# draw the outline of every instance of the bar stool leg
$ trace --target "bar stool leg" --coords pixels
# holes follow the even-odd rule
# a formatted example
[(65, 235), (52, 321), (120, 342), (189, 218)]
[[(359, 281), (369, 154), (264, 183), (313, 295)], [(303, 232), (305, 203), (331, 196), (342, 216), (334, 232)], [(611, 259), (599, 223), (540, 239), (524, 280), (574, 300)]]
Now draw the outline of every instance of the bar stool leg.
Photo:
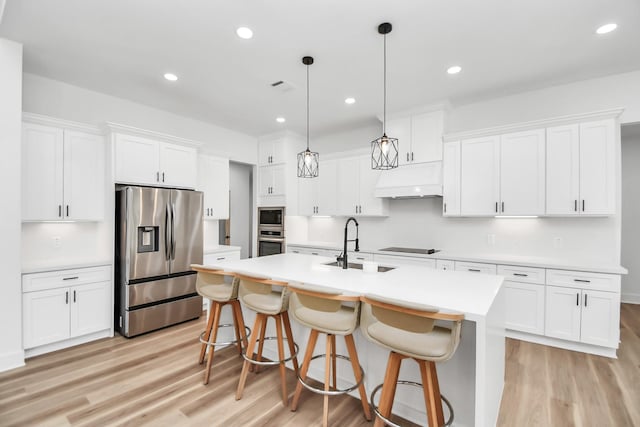
[[(213, 343), (216, 341), (221, 311), (222, 305), (216, 302), (213, 303), (214, 309), (212, 331), (211, 329), (209, 343)], [(212, 362), (215, 350), (215, 348), (213, 345), (209, 345), (207, 362), (206, 367), (204, 380), (204, 384), (207, 385), (209, 381)]]
[[(327, 334), (326, 339), (325, 375), (324, 382), (324, 389), (326, 393), (330, 388), (331, 363), (332, 361), (333, 345), (332, 335)], [(325, 394), (323, 397), (323, 427), (328, 427), (328, 401), (329, 395)]]
[[(263, 323), (266, 323), (266, 315), (257, 313), (254, 325), (248, 344), (246, 352), (247, 357), (252, 357), (258, 335), (260, 333), (260, 329)], [(245, 360), (242, 369), (238, 386), (236, 393), (236, 400), (241, 400), (243, 392), (245, 386), (250, 364), (249, 362)]]
[[(282, 319), (280, 315), (275, 316), (276, 327), (276, 331), (278, 351), (278, 356), (280, 360), (285, 359), (284, 348)], [(286, 382), (286, 368), (285, 363), (283, 360), (279, 365), (281, 383), (282, 395), (282, 399), (284, 406), (288, 406), (288, 398)]]
[(425, 402), (427, 409), (427, 414), (428, 422), (430, 427), (438, 427), (444, 425), (444, 418), (442, 404), (437, 375), (436, 366), (434, 362), (421, 360), (417, 360), (419, 365), (422, 379)]
[[(302, 379), (306, 380), (308, 371), (311, 361), (317, 340), (319, 332), (313, 328), (310, 333), (305, 354), (299, 374)], [(291, 407), (291, 411), (296, 411), (299, 400), (303, 387), (303, 386), (298, 380), (296, 387), (294, 395), (292, 399)]]
[[(267, 323), (268, 317), (267, 315), (263, 315), (265, 321), (261, 325), (258, 346), (257, 357), (256, 361), (263, 361), (262, 354)], [(250, 368), (251, 372), (259, 373), (260, 369), (260, 365), (254, 365), (252, 364)], [(253, 357), (253, 354), (250, 356)]]
[[(290, 320), (289, 321), (288, 311), (284, 311), (282, 314), (285, 331), (288, 345), (291, 355), (295, 354), (295, 349), (293, 337), (291, 329)], [(298, 375), (299, 367), (297, 357), (294, 357), (292, 361), (293, 366), (295, 374)]]
[(238, 352), (241, 356), (242, 353), (243, 343), (241, 340), (241, 337), (239, 327), (240, 321), (236, 312), (233, 301), (232, 303), (231, 301), (231, 308), (233, 317), (234, 329), (235, 336), (236, 340), (236, 345)]
[[(209, 317), (203, 338), (205, 341), (209, 341), (210, 336), (214, 319), (214, 317), (211, 313), (211, 307), (214, 303), (210, 299), (209, 304)], [(207, 346), (204, 342), (201, 346), (201, 348), (199, 360), (199, 364), (205, 363), (204, 362)]]
[(244, 321), (240, 303), (238, 300), (232, 301), (232, 307), (236, 315), (236, 321), (237, 319), (236, 328), (238, 329), (241, 336), (241, 340), (243, 348), (246, 349), (248, 345), (248, 338), (246, 334), (245, 324)]
[[(356, 383), (360, 382), (362, 377), (360, 367), (359, 361), (353, 337), (352, 335), (347, 335), (344, 337), (347, 349), (352, 366)], [(363, 382), (358, 388), (360, 396), (361, 403), (364, 411), (365, 417), (367, 421), (371, 421), (371, 416), (370, 407)]]
[(337, 389), (337, 364), (336, 359), (337, 361), (336, 354), (337, 353), (336, 346), (336, 339), (335, 335), (331, 335), (332, 343), (331, 342), (332, 348), (331, 358), (332, 362), (332, 389), (335, 390)]
[[(389, 356), (379, 406), (379, 411), (385, 418), (390, 418), (392, 410), (393, 400), (394, 400), (401, 362), (404, 356), (392, 351)], [(384, 421), (377, 416), (373, 427), (384, 427)]]

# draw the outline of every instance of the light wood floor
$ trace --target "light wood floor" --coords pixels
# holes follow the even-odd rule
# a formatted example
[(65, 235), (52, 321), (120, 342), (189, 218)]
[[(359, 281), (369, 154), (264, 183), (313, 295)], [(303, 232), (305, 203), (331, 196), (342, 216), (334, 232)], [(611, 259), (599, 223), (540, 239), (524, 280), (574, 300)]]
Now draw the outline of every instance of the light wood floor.
[[(249, 378), (243, 399), (236, 402), (234, 396), (242, 360), (232, 348), (216, 354), (210, 386), (202, 386), (203, 367), (197, 364), (199, 345), (195, 338), (203, 327), (203, 319), (129, 340), (119, 336), (29, 359), (25, 367), (0, 374), (0, 425), (93, 426), (119, 425), (194, 426), (319, 426), (323, 398), (311, 393), (303, 393), (298, 411), (294, 413), (283, 407), (280, 401), (278, 371), (273, 367)], [(513, 340), (507, 341), (507, 372), (499, 426), (640, 426), (640, 306), (623, 304), (621, 312), (621, 344), (617, 361)], [(330, 421), (333, 426), (372, 426), (364, 420), (358, 401), (348, 396), (331, 397)], [(295, 377), (288, 370), (290, 392), (295, 387)]]

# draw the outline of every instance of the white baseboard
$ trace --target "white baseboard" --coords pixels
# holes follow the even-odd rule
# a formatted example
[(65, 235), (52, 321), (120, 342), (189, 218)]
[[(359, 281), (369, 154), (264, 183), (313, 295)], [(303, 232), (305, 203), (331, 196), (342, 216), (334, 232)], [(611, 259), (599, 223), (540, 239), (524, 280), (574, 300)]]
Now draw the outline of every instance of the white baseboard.
[(612, 358), (617, 359), (616, 353), (617, 349), (592, 345), (583, 343), (564, 340), (543, 336), (537, 335), (516, 331), (506, 330), (505, 336), (509, 338), (513, 338), (521, 340), (554, 347), (580, 352), (592, 354)]
[(621, 302), (624, 303), (636, 304), (640, 304), (640, 294), (636, 293), (622, 293), (621, 296)]
[(0, 372), (2, 372), (17, 368), (25, 365), (24, 359), (25, 359), (24, 351), (20, 350), (15, 352), (7, 353), (0, 355)]
[(25, 350), (24, 354), (25, 358), (28, 358), (47, 353), (66, 348), (86, 343), (95, 340), (108, 337), (113, 337), (113, 332), (109, 329), (74, 338), (37, 347)]

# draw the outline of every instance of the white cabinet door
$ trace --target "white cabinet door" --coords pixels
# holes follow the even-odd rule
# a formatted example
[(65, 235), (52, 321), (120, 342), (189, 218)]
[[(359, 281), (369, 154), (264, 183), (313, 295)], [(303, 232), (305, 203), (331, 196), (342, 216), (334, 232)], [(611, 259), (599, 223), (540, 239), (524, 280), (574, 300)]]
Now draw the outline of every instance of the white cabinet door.
[(359, 158), (358, 164), (359, 166), (359, 200), (358, 215), (380, 216), (387, 214), (387, 201), (382, 198), (375, 197), (375, 188), (380, 176), (384, 171), (375, 170), (371, 169), (371, 160), (369, 156), (364, 156)]
[(476, 273), (489, 274), (493, 275), (497, 274), (497, 267), (495, 264), (481, 263), (471, 262), (455, 261), (455, 271), (462, 271)]
[(272, 167), (268, 166), (263, 166), (259, 168), (259, 195), (264, 197), (271, 195), (272, 188), (273, 184), (273, 171)]
[(411, 117), (403, 117), (401, 118), (394, 119), (386, 121), (386, 133), (388, 137), (398, 139), (398, 148), (399, 152), (398, 155), (399, 165), (402, 165), (411, 163), (412, 142), (411, 141)]
[(66, 339), (70, 337), (69, 322), (69, 288), (55, 289), (24, 293), (23, 296), (23, 330), (24, 348), (26, 349)]
[(582, 293), (580, 289), (551, 286), (546, 286), (545, 325), (545, 335), (550, 337), (576, 341), (580, 340), (581, 310), (580, 303), (582, 299)]
[(615, 214), (615, 189), (614, 120), (605, 120), (580, 124), (580, 213), (590, 215)]
[(356, 156), (352, 158), (346, 158), (338, 160), (337, 177), (338, 187), (336, 196), (337, 200), (337, 211), (338, 215), (352, 216), (357, 214), (359, 202), (359, 160)]
[(499, 194), (499, 136), (492, 136), (488, 137), (468, 139), (461, 142), (461, 215), (468, 216), (477, 216), (496, 215), (498, 210)]
[(198, 157), (198, 189), (203, 192), (203, 219), (214, 219), (216, 220), (229, 218), (229, 161), (227, 159), (204, 155)]
[(72, 337), (84, 335), (110, 328), (111, 294), (111, 289), (110, 282), (99, 282), (70, 288), (69, 292), (70, 306), (70, 336)]
[(504, 283), (506, 304), (505, 302), (506, 312), (505, 327), (509, 329), (536, 334), (544, 335), (545, 299), (545, 285), (505, 281)]
[(103, 138), (99, 136), (73, 131), (64, 130), (64, 218), (72, 220), (87, 220), (100, 221), (104, 219), (104, 201), (105, 197), (104, 176), (104, 165), (105, 151)]
[(573, 125), (559, 126), (546, 129), (546, 214), (551, 215), (578, 215), (579, 192), (580, 178), (579, 153), (579, 125)]
[(500, 141), (500, 214), (511, 215), (543, 215), (545, 211), (545, 129), (528, 131), (501, 135)]
[(460, 141), (446, 142), (443, 149), (443, 216), (460, 216)]
[(442, 133), (443, 135), (443, 113), (440, 111), (415, 115), (411, 117), (411, 153), (410, 158), (412, 163), (438, 161), (442, 160), (443, 156)]
[(297, 182), (298, 186), (298, 215), (309, 216), (315, 215), (318, 204), (318, 194), (319, 177), (317, 178), (298, 178)]
[(271, 166), (272, 172), (272, 179), (273, 177), (272, 186), (272, 190), (271, 195), (285, 195), (285, 178), (286, 168), (284, 164), (279, 164), (281, 165)]
[(49, 220), (63, 220), (63, 130), (58, 128), (26, 123), (23, 124), (22, 139), (22, 221)]
[(196, 187), (197, 175), (197, 156), (195, 148), (172, 144), (164, 143), (160, 145), (160, 161), (161, 181), (162, 185), (194, 189)]
[(160, 157), (159, 142), (139, 137), (117, 134), (115, 142), (115, 180), (119, 183), (143, 184), (152, 185), (161, 185), (160, 174)]
[(336, 198), (337, 186), (337, 170), (338, 160), (326, 160), (321, 163), (316, 191), (316, 214), (323, 215), (335, 215), (337, 211), (337, 202)]
[(619, 324), (620, 294), (618, 293), (587, 290), (583, 290), (582, 312), (581, 319), (581, 341), (585, 343), (590, 344), (617, 348), (619, 340)]
[(284, 141), (274, 140), (276, 141), (262, 141), (259, 143), (258, 154), (258, 159), (259, 165), (266, 165), (282, 163), (286, 161), (284, 154)]

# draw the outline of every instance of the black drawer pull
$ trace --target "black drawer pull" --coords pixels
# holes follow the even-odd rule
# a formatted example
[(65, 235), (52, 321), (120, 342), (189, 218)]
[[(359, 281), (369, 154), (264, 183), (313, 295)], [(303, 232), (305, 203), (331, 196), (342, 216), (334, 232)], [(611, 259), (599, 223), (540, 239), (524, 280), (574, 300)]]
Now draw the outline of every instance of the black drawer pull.
[(580, 279), (574, 279), (575, 282), (588, 283), (590, 283), (590, 280)]
[(514, 276), (524, 277), (528, 277), (528, 274), (520, 273), (513, 273)]
[(319, 255), (319, 253), (315, 252), (310, 253), (313, 255)]
[(75, 276), (71, 277), (67, 277), (63, 278), (63, 281), (71, 280), (75, 280), (79, 278), (78, 276)]
[(481, 272), (481, 270), (479, 269), (473, 269), (469, 268), (468, 271), (473, 272)]
[(218, 257), (215, 259), (219, 260), (223, 260), (227, 258), (225, 257)]

